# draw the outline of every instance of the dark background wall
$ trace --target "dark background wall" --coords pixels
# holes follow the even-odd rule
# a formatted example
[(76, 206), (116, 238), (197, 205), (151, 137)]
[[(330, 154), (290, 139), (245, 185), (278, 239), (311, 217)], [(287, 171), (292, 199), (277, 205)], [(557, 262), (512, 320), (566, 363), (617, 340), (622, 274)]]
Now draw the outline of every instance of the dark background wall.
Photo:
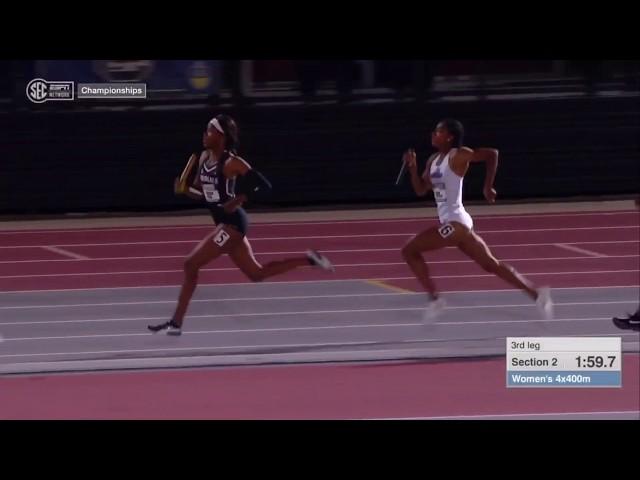
[[(402, 187), (393, 186), (403, 149), (416, 146), (423, 166), (428, 152), (427, 134), (441, 117), (456, 117), (466, 125), (468, 146), (494, 146), (502, 152), (496, 184), (501, 199), (542, 198), (587, 195), (629, 194), (638, 192), (640, 169), (638, 142), (640, 135), (638, 98), (590, 98), (583, 99), (496, 101), (428, 104), (402, 103), (364, 105), (249, 108), (226, 111), (237, 119), (241, 129), (241, 154), (274, 183), (274, 194), (262, 203), (267, 206), (285, 206), (408, 201), (414, 198), (406, 178)], [(0, 114), (0, 213), (37, 213), (117, 210), (165, 210), (193, 205), (189, 201), (174, 197), (172, 190), (173, 179), (181, 171), (191, 151), (199, 150), (202, 132), (209, 118), (222, 110), (62, 112), (50, 104), (38, 111)], [(470, 171), (465, 188), (465, 200), (480, 199), (484, 167), (476, 164)]]

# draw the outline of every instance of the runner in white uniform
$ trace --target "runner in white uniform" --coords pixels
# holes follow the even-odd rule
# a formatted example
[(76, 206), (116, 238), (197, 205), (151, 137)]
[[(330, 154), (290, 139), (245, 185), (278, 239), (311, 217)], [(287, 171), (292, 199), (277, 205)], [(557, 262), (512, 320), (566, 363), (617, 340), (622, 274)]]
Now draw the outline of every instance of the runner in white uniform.
[(456, 246), (488, 272), (493, 273), (515, 287), (524, 291), (536, 302), (544, 319), (551, 319), (553, 315), (553, 308), (548, 287), (537, 288), (512, 267), (495, 258), (483, 240), (473, 229), (473, 220), (464, 207), (462, 201), (463, 179), (471, 162), (485, 162), (487, 169), (483, 193), (489, 203), (495, 203), (496, 192), (493, 187), (498, 161), (498, 151), (490, 148), (481, 148), (474, 150), (461, 145), (464, 131), (462, 124), (458, 120), (447, 119), (439, 123), (431, 136), (432, 144), (438, 151), (429, 158), (426, 168), (422, 176), (418, 176), (415, 150), (411, 149), (404, 153), (403, 159), (410, 172), (412, 185), (417, 195), (422, 196), (433, 190), (441, 226), (432, 227), (416, 235), (402, 248), (402, 255), (429, 296), (429, 303), (424, 316), (425, 322), (432, 322), (442, 310), (445, 304), (429, 274), (428, 268), (422, 256), (422, 252), (450, 246)]
[(454, 157), (457, 149), (453, 148), (445, 156), (437, 155), (431, 163), (429, 175), (433, 190), (440, 222), (443, 225), (454, 221), (466, 226), (469, 230), (473, 229), (473, 221), (471, 217), (465, 209), (462, 202), (463, 178), (452, 171), (449, 165), (449, 160)]

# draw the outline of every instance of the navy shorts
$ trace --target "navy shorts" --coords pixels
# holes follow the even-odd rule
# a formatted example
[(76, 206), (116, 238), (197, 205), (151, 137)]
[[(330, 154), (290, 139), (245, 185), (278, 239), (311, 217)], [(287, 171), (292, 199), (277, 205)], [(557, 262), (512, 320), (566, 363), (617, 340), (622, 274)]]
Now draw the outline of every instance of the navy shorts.
[(242, 236), (246, 236), (249, 224), (248, 216), (246, 212), (243, 208), (237, 208), (234, 212), (230, 213), (225, 212), (222, 206), (216, 206), (209, 207), (212, 217), (216, 225), (225, 224), (233, 227), (240, 232)]

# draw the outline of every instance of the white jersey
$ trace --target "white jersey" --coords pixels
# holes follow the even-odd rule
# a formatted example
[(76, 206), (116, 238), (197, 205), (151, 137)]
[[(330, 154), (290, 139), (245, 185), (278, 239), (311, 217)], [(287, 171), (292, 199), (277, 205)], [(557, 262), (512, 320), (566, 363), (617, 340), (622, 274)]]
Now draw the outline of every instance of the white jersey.
[(454, 173), (450, 166), (450, 160), (455, 154), (458, 149), (452, 149), (442, 158), (442, 154), (438, 154), (432, 162), (430, 167), (429, 176), (432, 186), (437, 207), (439, 219), (441, 224), (445, 224), (454, 221), (458, 222), (464, 225), (469, 229), (473, 229), (473, 221), (471, 217), (465, 209), (462, 202), (463, 178)]

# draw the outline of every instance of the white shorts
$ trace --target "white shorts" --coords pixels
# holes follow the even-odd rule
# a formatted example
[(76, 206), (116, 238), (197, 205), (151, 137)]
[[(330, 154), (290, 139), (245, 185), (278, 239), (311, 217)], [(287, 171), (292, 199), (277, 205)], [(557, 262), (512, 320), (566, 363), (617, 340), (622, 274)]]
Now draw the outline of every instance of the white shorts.
[(465, 226), (470, 230), (473, 230), (473, 221), (471, 216), (464, 210), (454, 213), (456, 214), (449, 215), (445, 218), (440, 217), (439, 220), (442, 225), (452, 222), (457, 222)]

